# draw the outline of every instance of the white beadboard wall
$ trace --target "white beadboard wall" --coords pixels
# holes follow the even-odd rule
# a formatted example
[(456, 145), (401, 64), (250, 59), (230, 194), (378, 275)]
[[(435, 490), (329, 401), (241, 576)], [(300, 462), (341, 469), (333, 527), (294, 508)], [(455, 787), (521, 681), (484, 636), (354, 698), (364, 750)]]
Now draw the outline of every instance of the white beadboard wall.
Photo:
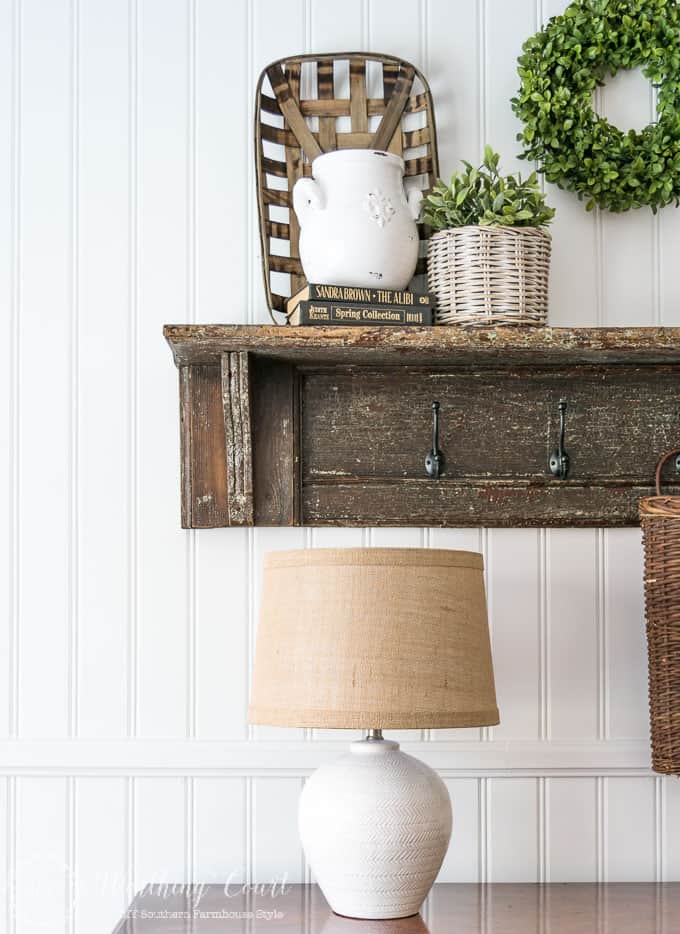
[[(0, 875), (0, 916), (9, 934), (46, 930), (83, 934), (110, 930), (134, 890), (148, 881), (308, 879), (295, 828), (296, 802), (305, 774), (341, 750), (346, 735), (246, 727), (245, 718), (262, 553), (273, 548), (354, 544), (460, 546), (484, 551), (502, 725), (493, 729), (404, 734), (413, 751), (441, 769), (454, 797), (455, 831), (442, 880), (664, 880), (680, 879), (680, 783), (652, 776), (649, 764), (639, 534), (636, 530), (222, 530), (186, 533), (179, 529), (177, 377), (161, 333), (162, 323), (188, 321), (264, 322), (267, 318), (260, 279), (251, 141), (254, 81), (267, 61), (294, 52), (364, 48), (401, 54), (426, 71), (434, 92), (444, 174), (462, 157), (476, 160), (486, 140), (501, 151), (506, 168), (517, 168), (516, 124), (509, 105), (520, 44), (565, 0), (232, 0), (0, 0), (0, 287), (5, 326), (2, 348), (2, 607), (0, 634)], [(556, 208), (550, 321), (556, 325), (680, 324), (680, 216), (673, 208), (615, 216), (586, 214), (574, 196), (549, 188)], [(598, 106), (621, 126), (641, 126), (653, 114), (653, 95), (638, 75), (620, 75), (601, 94)]]

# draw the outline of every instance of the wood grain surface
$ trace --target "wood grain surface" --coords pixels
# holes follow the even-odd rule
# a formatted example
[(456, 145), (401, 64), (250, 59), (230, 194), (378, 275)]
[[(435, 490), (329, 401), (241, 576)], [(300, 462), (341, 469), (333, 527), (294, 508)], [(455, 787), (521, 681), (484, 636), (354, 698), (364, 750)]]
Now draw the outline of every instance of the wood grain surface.
[(431, 934), (538, 934), (676, 934), (680, 929), (680, 883), (625, 883), (619, 884), (435, 884), (420, 915), (394, 921), (362, 921), (333, 915), (317, 885), (291, 885), (283, 892), (264, 884), (255, 892), (245, 892), (233, 885), (228, 896), (219, 884), (161, 895), (156, 889), (137, 897), (113, 934), (201, 934), (214, 931), (282, 934)]
[(607, 480), (648, 482), (653, 476), (659, 453), (673, 446), (680, 436), (680, 367), (585, 367), (462, 371), (453, 369), (387, 368), (371, 371), (361, 368), (323, 370), (304, 374), (302, 384), (303, 479), (423, 479), (423, 460), (431, 447), (433, 399), (440, 402), (440, 444), (447, 458), (442, 477), (452, 479), (545, 480), (550, 453), (557, 443), (559, 399), (568, 400), (566, 441), (571, 463), (569, 477), (583, 484)]
[[(503, 329), (493, 330), (433, 329), (182, 326), (164, 328), (181, 372), (182, 524), (199, 528), (239, 525), (496, 527), (615, 526), (637, 525), (638, 499), (650, 494), (658, 455), (680, 443), (680, 329)], [(560, 399), (567, 401), (565, 446), (571, 462), (567, 480), (555, 480), (547, 465), (557, 442)], [(432, 401), (440, 401), (440, 447), (446, 460), (439, 480), (427, 478), (423, 463), (432, 445)], [(675, 485), (678, 477), (669, 467), (665, 480)]]
[(299, 363), (336, 363), (367, 365), (409, 364), (418, 366), (437, 365), (491, 367), (596, 364), (621, 364), (680, 363), (680, 327), (527, 328), (383, 327), (279, 327), (271, 325), (165, 325), (163, 332), (172, 350), (176, 365), (196, 363), (218, 363), (223, 352), (239, 350)]

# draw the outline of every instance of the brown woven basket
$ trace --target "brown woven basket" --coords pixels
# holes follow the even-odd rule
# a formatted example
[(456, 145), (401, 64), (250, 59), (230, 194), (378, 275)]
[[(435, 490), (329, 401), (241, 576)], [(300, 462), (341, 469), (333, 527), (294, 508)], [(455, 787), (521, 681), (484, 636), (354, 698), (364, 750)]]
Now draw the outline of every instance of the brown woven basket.
[[(292, 190), (298, 178), (311, 175), (311, 161), (322, 153), (347, 148), (387, 149), (403, 158), (409, 186), (430, 190), (439, 173), (433, 99), (425, 76), (409, 62), (392, 56), (358, 51), (294, 56), (276, 61), (263, 70), (256, 87), (255, 148), (258, 207), (265, 291), (271, 318), (278, 324), (274, 312), (285, 312), (286, 298), (307, 284), (299, 256), (299, 226), (292, 204)], [(416, 273), (425, 273), (424, 254), (419, 260)], [(422, 242), (429, 233), (421, 223), (418, 230)]]
[(530, 227), (521, 228), (480, 226), (466, 226), (444, 230), (432, 235), (428, 242), (428, 287), (437, 299), (436, 323), (444, 325), (544, 325), (547, 320), (549, 267), (551, 248), (551, 235), (542, 228)]
[(653, 767), (655, 772), (680, 775), (680, 496), (661, 496), (661, 474), (666, 461), (680, 453), (680, 447), (664, 453), (658, 464), (656, 472), (656, 495), (641, 499), (639, 508), (642, 528), (645, 558), (644, 576), (648, 656), (650, 721)]

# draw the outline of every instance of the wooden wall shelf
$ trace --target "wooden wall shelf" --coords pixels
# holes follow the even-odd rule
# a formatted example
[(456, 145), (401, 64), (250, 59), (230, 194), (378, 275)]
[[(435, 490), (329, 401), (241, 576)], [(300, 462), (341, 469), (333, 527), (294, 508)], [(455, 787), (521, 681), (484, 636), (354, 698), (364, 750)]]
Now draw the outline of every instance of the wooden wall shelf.
[[(192, 529), (235, 525), (452, 526), (620, 526), (637, 524), (637, 500), (650, 492), (657, 457), (680, 440), (680, 328), (615, 328), (580, 329), (336, 328), (212, 325), (169, 325), (163, 328), (179, 370), (182, 467), (182, 526)], [(567, 480), (554, 479), (547, 464), (557, 440), (559, 399), (567, 400), (566, 444), (571, 468)], [(432, 400), (440, 401), (440, 445), (446, 460), (440, 480), (429, 479), (423, 462), (432, 445)]]

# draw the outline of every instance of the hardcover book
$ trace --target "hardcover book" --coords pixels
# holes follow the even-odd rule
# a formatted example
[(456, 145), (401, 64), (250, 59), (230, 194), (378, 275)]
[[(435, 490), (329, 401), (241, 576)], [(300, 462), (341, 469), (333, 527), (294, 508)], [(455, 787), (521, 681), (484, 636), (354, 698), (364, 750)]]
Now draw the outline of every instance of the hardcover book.
[(375, 305), (416, 308), (434, 308), (434, 297), (427, 293), (420, 293), (407, 290), (394, 290), (377, 287), (373, 288), (309, 283), (289, 298), (286, 303), (286, 312), (289, 317), (293, 313), (301, 302), (307, 300), (366, 305)]
[(433, 324), (431, 307), (403, 306), (368, 304), (339, 304), (328, 301), (319, 301), (302, 300), (288, 321), (294, 325), (361, 325), (428, 326)]

